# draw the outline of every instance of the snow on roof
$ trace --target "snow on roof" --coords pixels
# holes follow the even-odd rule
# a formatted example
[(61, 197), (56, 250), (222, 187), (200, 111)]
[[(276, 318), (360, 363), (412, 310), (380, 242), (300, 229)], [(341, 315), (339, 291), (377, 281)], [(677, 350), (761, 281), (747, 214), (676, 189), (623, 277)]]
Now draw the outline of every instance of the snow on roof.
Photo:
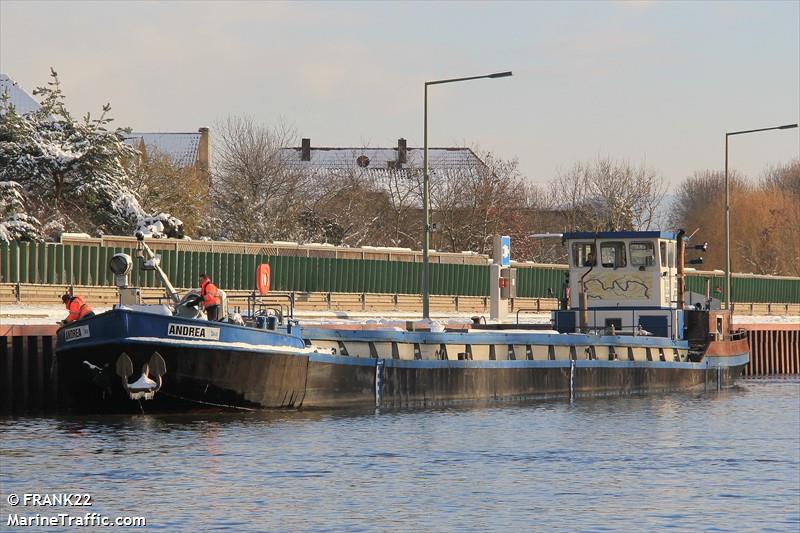
[(9, 102), (15, 107), (17, 114), (25, 114), (40, 109), (40, 104), (34, 100), (32, 96), (27, 93), (23, 88), (6, 74), (0, 73), (0, 94), (6, 93), (9, 97)]
[[(423, 148), (407, 148), (407, 162), (398, 166), (398, 148), (355, 148), (311, 147), (310, 152), (310, 161), (301, 161), (301, 148), (282, 148), (283, 157), (293, 165), (327, 170), (357, 168), (379, 171), (414, 168), (421, 169), (423, 165)], [(470, 148), (428, 148), (429, 167), (434, 168), (448, 169), (465, 168), (473, 169), (485, 165)], [(357, 161), (362, 155), (369, 159), (365, 168), (360, 166)]]
[(168, 155), (176, 166), (183, 167), (189, 167), (194, 165), (198, 159), (198, 149), (201, 137), (200, 132), (184, 133), (151, 133), (133, 132), (125, 135), (125, 143), (130, 145), (138, 149), (143, 141), (146, 149)]

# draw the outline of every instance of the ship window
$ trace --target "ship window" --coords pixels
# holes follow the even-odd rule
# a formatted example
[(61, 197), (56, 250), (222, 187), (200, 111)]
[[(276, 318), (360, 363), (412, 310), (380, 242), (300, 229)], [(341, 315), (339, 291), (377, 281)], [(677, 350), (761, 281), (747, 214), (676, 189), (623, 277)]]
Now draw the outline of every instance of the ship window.
[(669, 243), (668, 244), (668, 264), (670, 268), (674, 268), (676, 263), (675, 258), (675, 243), (671, 242)]
[(585, 266), (594, 266), (596, 263), (595, 243), (573, 243), (573, 256), (574, 266), (584, 267)]
[(667, 244), (665, 241), (661, 241), (660, 244), (660, 258), (661, 266), (663, 267), (667, 267)]
[(631, 264), (634, 266), (650, 266), (654, 265), (654, 247), (652, 242), (632, 242), (630, 246)]
[(603, 267), (610, 268), (618, 268), (626, 266), (625, 244), (622, 242), (605, 242), (601, 244), (601, 263)]

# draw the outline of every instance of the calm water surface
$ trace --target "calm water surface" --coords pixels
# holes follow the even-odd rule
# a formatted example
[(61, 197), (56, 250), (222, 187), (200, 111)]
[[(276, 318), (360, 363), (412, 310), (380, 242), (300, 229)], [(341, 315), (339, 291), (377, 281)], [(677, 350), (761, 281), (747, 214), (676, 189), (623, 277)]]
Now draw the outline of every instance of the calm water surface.
[(10, 512), (51, 514), (67, 511), (82, 515), (86, 508), (11, 508), (6, 501), (9, 493), (89, 492), (95, 505), (89, 510), (109, 516), (145, 516), (148, 530), (185, 531), (383, 531), (573, 531), (652, 530), (699, 531), (800, 531), (800, 379), (742, 381), (738, 388), (720, 393), (663, 395), (449, 409), (377, 412), (209, 413), (187, 416), (0, 418), (0, 480), (2, 531)]

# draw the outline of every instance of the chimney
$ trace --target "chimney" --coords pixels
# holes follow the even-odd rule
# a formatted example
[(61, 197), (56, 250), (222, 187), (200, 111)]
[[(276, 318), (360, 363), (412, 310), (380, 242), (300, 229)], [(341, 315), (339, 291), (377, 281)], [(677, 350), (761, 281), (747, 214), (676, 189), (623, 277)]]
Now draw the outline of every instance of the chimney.
[(397, 160), (399, 164), (405, 164), (407, 161), (407, 141), (403, 137), (398, 140), (398, 149)]
[(311, 153), (311, 142), (310, 138), (303, 138), (301, 141), (301, 161), (310, 161)]
[(210, 165), (209, 131), (209, 127), (202, 127), (197, 131), (200, 133), (200, 137), (198, 145), (197, 158), (197, 166), (200, 171), (206, 175), (210, 191), (211, 186)]

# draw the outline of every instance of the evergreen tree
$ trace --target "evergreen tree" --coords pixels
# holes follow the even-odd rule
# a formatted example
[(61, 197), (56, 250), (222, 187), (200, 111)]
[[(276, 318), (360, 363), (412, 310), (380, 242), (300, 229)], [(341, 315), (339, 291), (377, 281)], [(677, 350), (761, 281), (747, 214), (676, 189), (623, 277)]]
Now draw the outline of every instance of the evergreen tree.
[(18, 114), (5, 96), (0, 103), (0, 180), (18, 182), (27, 194), (30, 210), (47, 223), (47, 227), (92, 233), (131, 233), (138, 220), (146, 216), (131, 190), (125, 163), (136, 160), (138, 153), (123, 142), (124, 129), (108, 130), (110, 104), (103, 105), (99, 118), (93, 118), (88, 114), (80, 120), (74, 119), (67, 109), (57, 73), (51, 68), (51, 81), (44, 87), (37, 88), (33, 94), (41, 98), (41, 109), (22, 115)]
[(41, 241), (41, 234), (39, 221), (26, 213), (24, 197), (22, 193), (22, 188), (19, 183), (12, 181), (0, 181), (0, 241)]

